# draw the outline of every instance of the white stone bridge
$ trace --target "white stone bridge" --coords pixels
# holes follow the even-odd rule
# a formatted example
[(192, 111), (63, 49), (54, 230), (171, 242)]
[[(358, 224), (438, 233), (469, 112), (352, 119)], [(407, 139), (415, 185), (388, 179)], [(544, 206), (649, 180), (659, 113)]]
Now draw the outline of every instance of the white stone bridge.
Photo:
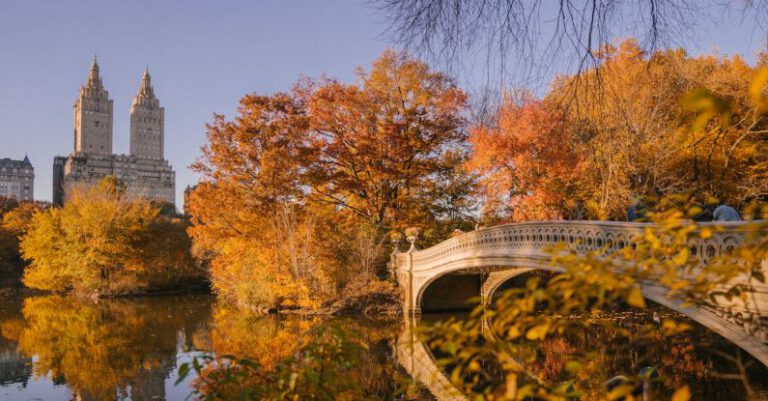
[[(632, 245), (651, 223), (636, 223), (589, 221), (546, 221), (503, 225), (465, 233), (424, 250), (415, 250), (415, 235), (408, 238), (412, 245), (408, 252), (395, 252), (392, 256), (392, 267), (403, 291), (405, 313), (412, 316), (422, 312), (458, 309), (466, 304), (467, 298), (480, 296), (486, 303), (503, 283), (522, 273), (533, 270), (558, 271), (562, 268), (551, 264), (551, 254), (546, 250), (558, 243), (565, 243), (578, 254), (601, 249), (611, 252)], [(670, 298), (666, 289), (652, 282), (641, 284), (645, 297), (679, 312), (728, 339), (768, 366), (768, 285), (761, 283), (754, 284), (746, 302), (729, 306), (728, 311), (687, 304), (678, 299)], [(745, 223), (720, 223), (710, 238), (690, 240), (691, 254), (703, 263), (708, 259), (739, 246), (756, 226)], [(763, 261), (762, 268), (768, 277), (768, 261)], [(714, 223), (700, 223), (700, 227), (713, 227)]]

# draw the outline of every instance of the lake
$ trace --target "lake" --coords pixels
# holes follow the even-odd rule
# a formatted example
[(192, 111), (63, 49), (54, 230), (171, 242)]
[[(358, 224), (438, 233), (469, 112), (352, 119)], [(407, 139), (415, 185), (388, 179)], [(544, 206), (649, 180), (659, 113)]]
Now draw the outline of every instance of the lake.
[[(194, 385), (201, 386), (192, 375), (176, 385), (180, 365), (202, 355), (225, 355), (248, 356), (265, 369), (271, 369), (282, 360), (295, 356), (298, 348), (311, 343), (328, 331), (339, 333), (343, 343), (344, 358), (325, 361), (323, 381), (330, 393), (337, 392), (339, 398), (358, 392), (372, 399), (433, 400), (428, 384), (414, 383), (407, 374), (414, 369), (428, 371), (428, 366), (405, 366), (411, 362), (403, 361), (403, 318), (372, 320), (357, 318), (310, 318), (294, 316), (264, 316), (247, 314), (218, 305), (211, 295), (160, 296), (93, 301), (52, 295), (27, 295), (18, 288), (2, 288), (0, 292), (0, 401), (47, 400), (135, 400), (185, 400)], [(570, 347), (587, 346), (599, 351), (602, 376), (593, 378), (597, 385), (618, 374), (631, 375), (646, 366), (657, 367), (664, 378), (659, 385), (664, 391), (686, 383), (691, 385), (695, 399), (718, 400), (768, 400), (768, 369), (733, 345), (698, 325), (694, 329), (679, 337), (632, 348), (625, 342), (613, 341), (610, 333), (597, 332), (576, 342), (566, 339), (554, 339), (545, 343), (533, 370), (544, 375), (557, 373)], [(614, 312), (609, 318), (627, 323), (627, 327), (673, 312), (654, 307), (647, 312)], [(425, 315), (420, 324), (453, 315)]]

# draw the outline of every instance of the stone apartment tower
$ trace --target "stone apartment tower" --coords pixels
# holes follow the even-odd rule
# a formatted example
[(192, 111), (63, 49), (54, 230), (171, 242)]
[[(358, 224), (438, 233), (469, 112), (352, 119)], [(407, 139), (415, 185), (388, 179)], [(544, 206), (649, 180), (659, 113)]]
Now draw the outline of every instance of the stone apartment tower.
[(95, 56), (86, 82), (80, 89), (79, 96), (74, 105), (74, 152), (80, 154), (112, 155), (112, 148), (113, 102), (109, 97), (108, 93), (104, 88), (99, 72), (99, 67)]
[(53, 200), (55, 204), (63, 204), (69, 192), (78, 186), (92, 185), (107, 176), (115, 176), (125, 183), (127, 195), (165, 201), (169, 203), (175, 203), (175, 173), (168, 161), (164, 159), (164, 109), (155, 95), (148, 69), (144, 72), (138, 92), (134, 98), (130, 111), (130, 154), (113, 154), (113, 103), (102, 82), (98, 63), (94, 57), (85, 85), (80, 88), (79, 95), (74, 105), (74, 150), (67, 156), (54, 157), (53, 170)]
[(148, 68), (144, 72), (139, 90), (133, 101), (130, 111), (130, 155), (138, 158), (156, 160), (163, 160), (164, 150), (164, 108), (160, 106), (159, 101), (155, 96)]

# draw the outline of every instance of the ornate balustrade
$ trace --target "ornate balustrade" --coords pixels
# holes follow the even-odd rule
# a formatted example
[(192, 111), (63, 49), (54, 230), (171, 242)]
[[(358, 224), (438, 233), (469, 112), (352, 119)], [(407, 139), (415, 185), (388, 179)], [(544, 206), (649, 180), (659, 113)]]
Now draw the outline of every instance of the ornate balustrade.
[[(651, 223), (638, 223), (591, 221), (544, 221), (503, 225), (472, 231), (450, 239), (427, 249), (394, 255), (394, 260), (398, 271), (424, 271), (440, 267), (472, 255), (511, 254), (518, 253), (533, 256), (546, 256), (546, 249), (560, 243), (565, 244), (579, 254), (601, 250), (612, 252), (634, 244), (638, 236), (643, 235)], [(743, 243), (746, 235), (755, 229), (751, 225), (743, 222), (699, 223), (699, 229), (718, 227), (708, 239), (693, 238), (690, 243), (691, 255), (703, 261), (709, 258), (717, 256)]]

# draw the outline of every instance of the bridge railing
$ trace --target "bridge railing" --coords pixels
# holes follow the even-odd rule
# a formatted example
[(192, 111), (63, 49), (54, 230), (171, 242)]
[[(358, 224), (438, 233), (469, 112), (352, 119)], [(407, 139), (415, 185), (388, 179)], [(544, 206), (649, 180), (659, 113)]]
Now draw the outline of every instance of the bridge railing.
[[(608, 253), (635, 246), (639, 236), (645, 235), (646, 229), (654, 227), (653, 223), (614, 222), (608, 221), (541, 221), (501, 225), (468, 232), (423, 250), (394, 254), (393, 258), (398, 271), (425, 271), (464, 257), (468, 254), (481, 252), (485, 254), (518, 252), (532, 254), (546, 254), (546, 249), (560, 243), (581, 254), (591, 251), (603, 250)], [(705, 239), (693, 235), (689, 243), (691, 254), (703, 262), (741, 245), (749, 233), (754, 231), (754, 222), (713, 222), (709, 223), (697, 223), (697, 228), (693, 233), (706, 228), (713, 234)]]

